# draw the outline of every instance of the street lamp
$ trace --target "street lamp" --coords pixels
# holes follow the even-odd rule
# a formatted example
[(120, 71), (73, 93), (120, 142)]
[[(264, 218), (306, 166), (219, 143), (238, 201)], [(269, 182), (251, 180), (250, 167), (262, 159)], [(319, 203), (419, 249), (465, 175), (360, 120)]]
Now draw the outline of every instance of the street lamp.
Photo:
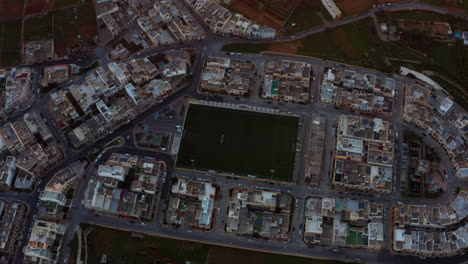
[(271, 174), (271, 179), (272, 179), (275, 172), (275, 170), (273, 169), (270, 170)]
[(193, 159), (191, 159), (192, 167), (192, 171), (194, 171), (195, 170), (194, 165), (195, 160)]

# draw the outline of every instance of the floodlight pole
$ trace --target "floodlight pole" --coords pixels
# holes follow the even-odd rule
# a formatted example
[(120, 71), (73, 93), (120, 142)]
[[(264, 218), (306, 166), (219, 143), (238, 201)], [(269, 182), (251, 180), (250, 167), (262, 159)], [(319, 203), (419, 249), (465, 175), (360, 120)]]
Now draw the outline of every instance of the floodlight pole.
[(193, 159), (191, 159), (192, 167), (192, 171), (195, 171), (194, 164), (195, 160)]

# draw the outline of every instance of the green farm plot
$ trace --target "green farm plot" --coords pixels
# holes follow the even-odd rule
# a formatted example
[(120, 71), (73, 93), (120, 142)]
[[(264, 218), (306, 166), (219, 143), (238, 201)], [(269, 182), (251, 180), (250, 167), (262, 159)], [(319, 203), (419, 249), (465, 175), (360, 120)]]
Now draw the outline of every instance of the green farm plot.
[(392, 19), (399, 19), (413, 21), (423, 21), (436, 22), (447, 21), (447, 16), (438, 13), (426, 11), (416, 10), (417, 11), (412, 10), (410, 11), (400, 11), (390, 12)]
[(53, 38), (52, 22), (52, 18), (49, 14), (44, 16), (37, 16), (27, 19), (24, 24), (24, 38), (26, 42), (37, 40), (44, 40), (49, 38)]
[(422, 0), (422, 2), (432, 5), (440, 6), (444, 7), (448, 7), (452, 6), (453, 7), (458, 8), (462, 11), (463, 10), (466, 12), (468, 12), (468, 1), (464, 0), (459, 1), (455, 2), (452, 1), (452, 5), (448, 5), (446, 0)]
[(54, 6), (54, 8), (58, 9), (59, 8), (63, 8), (73, 6), (79, 5), (81, 2), (81, 0), (56, 0)]
[(297, 34), (298, 33), (322, 25), (327, 21), (333, 20), (320, 1), (311, 0), (307, 1), (303, 1), (294, 11), (286, 23), (284, 30), (287, 35)]
[[(158, 263), (184, 263), (188, 261), (199, 264), (205, 263), (205, 260), (208, 254), (208, 247), (202, 244), (164, 238), (149, 236), (144, 236), (143, 239), (131, 237), (131, 233), (100, 227), (96, 227), (88, 236), (88, 259), (87, 263), (93, 264), (97, 264), (101, 255), (105, 254), (112, 259), (114, 263), (141, 264), (153, 264), (157, 258)], [(103, 244), (102, 241), (108, 241)]]
[(277, 180), (288, 181), (292, 180), (295, 153), (295, 149), (298, 127), (298, 118), (294, 117), (245, 111), (191, 104), (186, 117), (184, 130), (177, 162), (177, 166), (181, 168), (204, 170), (204, 171), (213, 170), (220, 172), (245, 176), (252, 175), (261, 178), (271, 178)]
[[(268, 264), (344, 264), (344, 262), (329, 260), (322, 260), (266, 253), (204, 244), (186, 241), (144, 235), (143, 238), (136, 238), (132, 237), (130, 232), (94, 226), (94, 230), (87, 236), (88, 255), (87, 264), (98, 264), (102, 254), (106, 254), (113, 263), (137, 264), (172, 263), (184, 263), (189, 262), (195, 264), (232, 264), (245, 263)], [(74, 247), (74, 251), (76, 251), (76, 243), (73, 243)]]
[(15, 21), (0, 22), (0, 64), (3, 66), (11, 66), (19, 64), (21, 60), (21, 47), (20, 42), (21, 24), (19, 20)]

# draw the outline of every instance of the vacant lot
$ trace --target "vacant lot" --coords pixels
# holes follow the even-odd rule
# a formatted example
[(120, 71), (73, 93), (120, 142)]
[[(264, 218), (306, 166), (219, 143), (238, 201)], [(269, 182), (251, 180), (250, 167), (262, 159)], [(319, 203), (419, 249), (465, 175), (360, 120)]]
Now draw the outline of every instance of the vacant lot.
[(282, 33), (285, 33), (289, 35), (292, 35), (321, 25), (332, 20), (332, 18), (327, 11), (323, 5), (320, 1), (312, 0), (304, 0), (294, 11), (283, 28)]
[[(144, 239), (131, 237), (131, 233), (122, 231), (98, 227), (88, 235), (88, 263), (93, 264), (97, 264), (101, 255), (105, 254), (112, 259), (112, 263), (141, 264), (154, 264), (156, 259), (159, 263), (185, 263), (186, 260), (196, 264), (204, 264), (208, 252), (208, 248), (202, 244), (162, 238), (158, 237), (144, 236)], [(103, 244), (102, 241), (108, 241)]]
[(233, 264), (244, 263), (267, 264), (341, 264), (345, 262), (308, 259), (283, 255), (263, 253), (254, 251), (245, 250), (215, 246), (191, 242), (144, 235), (143, 239), (139, 238), (133, 238), (129, 232), (95, 226), (93, 230), (88, 237), (88, 256), (87, 263), (91, 264), (95, 264), (99, 263), (99, 258), (102, 254), (106, 254), (112, 258), (112, 263), (139, 264), (170, 263), (186, 263), (186, 261), (196, 264)]
[(215, 170), (219, 172), (232, 173), (245, 176), (249, 174), (264, 178), (272, 177), (277, 180), (290, 181), (292, 177), (296, 141), (298, 126), (298, 119), (294, 117), (289, 117), (277, 115), (204, 106), (192, 104), (188, 110), (180, 149), (177, 162), (178, 167), (190, 168), (194, 167), (201, 170)]
[(374, 2), (373, 0), (339, 0), (335, 1), (337, 5), (340, 9), (342, 11), (343, 17), (356, 15), (359, 14), (364, 13), (371, 9)]
[[(222, 48), (232, 52), (249, 52), (253, 53), (268, 50), (316, 57), (324, 59), (357, 65), (389, 72), (399, 72), (400, 66), (405, 66), (418, 71), (428, 70), (441, 74), (463, 87), (468, 87), (468, 48), (460, 43), (444, 43), (427, 41), (423, 43), (425, 52), (416, 50), (409, 41), (391, 42), (383, 42), (376, 36), (375, 27), (370, 19), (364, 19), (357, 22), (345, 25), (341, 27), (319, 33), (303, 39), (288, 42), (271, 44), (268, 48), (263, 44), (246, 44), (238, 43), (234, 45), (227, 45)], [(436, 20), (440, 18), (438, 14), (425, 12), (394, 12), (390, 16), (413, 20)], [(452, 89), (451, 93), (459, 104), (465, 105), (468, 100), (467, 96), (459, 96), (465, 93)], [(388, 66), (385, 62), (385, 57), (389, 58), (411, 60), (421, 62), (417, 64), (402, 61), (394, 60)], [(454, 20), (455, 24), (464, 25), (462, 21)]]
[(229, 7), (230, 9), (234, 11), (242, 14), (246, 17), (257, 22), (257, 23), (271, 27), (277, 30), (280, 30), (286, 20), (289, 16), (294, 10), (297, 5), (302, 1), (300, 0), (276, 0), (272, 1), (250, 0), (234, 0)]
[(46, 15), (44, 16), (36, 16), (29, 19), (25, 21), (24, 26), (24, 41), (27, 42), (35, 40), (39, 40), (44, 39), (53, 38), (52, 29), (52, 15)]
[(334, 0), (337, 5), (343, 13), (343, 17), (351, 16), (359, 14), (365, 13), (370, 10), (373, 6), (375, 4), (395, 3), (402, 2), (407, 2), (407, 0)]
[(54, 21), (53, 26), (53, 30), (55, 45), (55, 50), (59, 57), (66, 55), (66, 50), (77, 46), (80, 42), (79, 35), (85, 41), (90, 39), (97, 34), (95, 15), (94, 9), (91, 3), (81, 6), (78, 9), (76, 19), (72, 8), (65, 9), (53, 12)]
[(22, 13), (24, 6), (23, 0), (0, 0), (0, 20), (11, 19), (20, 19), (22, 15)]
[(54, 8), (61, 8), (73, 6), (79, 5), (81, 2), (81, 0), (56, 0), (54, 6)]
[[(93, 6), (90, 2), (75, 8), (66, 8), (50, 12), (45, 15), (37, 15), (29, 18), (25, 21), (24, 28), (24, 41), (27, 42), (35, 40), (54, 39), (54, 45), (55, 53), (60, 57), (67, 56), (67, 51), (79, 45), (81, 41), (90, 41), (97, 33), (95, 11)], [(28, 3), (39, 3), (39, 0), (31, 0), (33, 1)], [(49, 0), (48, 5), (49, 6), (55, 2)], [(43, 10), (48, 10), (47, 6)]]
[(392, 19), (397, 19), (413, 21), (418, 21), (437, 22), (441, 22), (448, 21), (448, 17), (444, 15), (438, 13), (425, 11), (415, 10), (411, 10), (413, 11), (407, 11), (389, 12), (389, 15), (390, 13)]
[(20, 40), (21, 24), (19, 20), (13, 20), (15, 21), (0, 22), (0, 64), (4, 66), (13, 66), (19, 64), (21, 60), (21, 49)]
[(47, 0), (28, 0), (26, 5), (26, 9), (25, 12), (27, 15), (42, 12), (42, 11), (44, 7), (47, 2)]

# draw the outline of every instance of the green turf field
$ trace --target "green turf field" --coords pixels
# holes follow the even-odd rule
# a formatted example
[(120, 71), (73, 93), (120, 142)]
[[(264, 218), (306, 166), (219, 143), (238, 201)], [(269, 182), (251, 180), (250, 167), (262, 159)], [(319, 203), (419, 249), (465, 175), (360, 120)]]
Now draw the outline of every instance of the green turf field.
[(231, 173), (244, 176), (254, 175), (260, 178), (271, 178), (277, 180), (288, 181), (292, 179), (298, 124), (298, 118), (293, 117), (229, 109), (191, 104), (185, 122), (185, 126), (178, 157), (177, 166), (183, 168), (203, 170), (214, 170), (218, 172)]

